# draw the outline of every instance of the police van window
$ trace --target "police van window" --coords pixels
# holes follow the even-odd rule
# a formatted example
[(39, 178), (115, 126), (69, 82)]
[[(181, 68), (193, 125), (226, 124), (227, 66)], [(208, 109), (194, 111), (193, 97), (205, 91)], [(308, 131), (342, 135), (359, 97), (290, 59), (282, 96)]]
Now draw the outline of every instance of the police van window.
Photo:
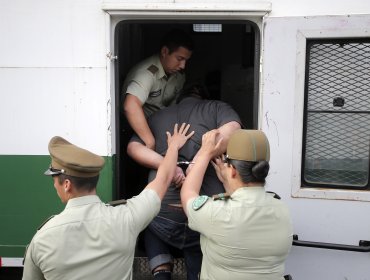
[(322, 39), (308, 40), (306, 48), (305, 112), (304, 117), (302, 172), (302, 187), (319, 187), (345, 189), (370, 189), (369, 182), (370, 100), (370, 38), (364, 39)]

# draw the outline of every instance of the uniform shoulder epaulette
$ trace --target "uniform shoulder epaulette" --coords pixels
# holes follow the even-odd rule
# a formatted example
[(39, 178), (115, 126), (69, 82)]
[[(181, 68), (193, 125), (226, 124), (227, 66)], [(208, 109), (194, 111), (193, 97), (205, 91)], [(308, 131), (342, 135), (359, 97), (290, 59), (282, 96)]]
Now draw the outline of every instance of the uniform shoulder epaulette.
[(151, 65), (146, 69), (153, 74), (154, 74), (159, 70), (158, 67), (152, 64), (153, 65)]
[(215, 200), (226, 200), (230, 198), (230, 195), (227, 193), (218, 193), (220, 194), (216, 194), (212, 196), (212, 199)]
[(126, 204), (128, 202), (124, 199), (120, 199), (122, 200), (117, 200), (109, 202), (108, 203), (107, 205), (113, 206), (114, 207), (120, 205)]
[(38, 228), (37, 230), (39, 230), (50, 220), (56, 216), (54, 215), (51, 216), (44, 221)]
[(209, 197), (205, 195), (202, 195), (198, 197), (193, 201), (192, 206), (193, 210), (197, 211), (198, 210), (208, 201)]
[(281, 199), (281, 197), (277, 194), (274, 192), (270, 191), (266, 191), (266, 193), (268, 193), (272, 195), (273, 197), (273, 198), (277, 199)]

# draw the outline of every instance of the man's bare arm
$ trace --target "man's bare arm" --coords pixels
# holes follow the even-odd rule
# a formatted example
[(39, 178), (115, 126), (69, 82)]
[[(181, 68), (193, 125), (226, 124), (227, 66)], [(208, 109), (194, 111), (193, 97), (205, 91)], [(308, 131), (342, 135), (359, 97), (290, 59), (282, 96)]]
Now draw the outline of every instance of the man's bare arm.
[[(217, 137), (217, 141), (222, 138), (223, 139), (221, 143), (219, 148), (220, 154), (215, 156), (218, 156), (226, 152), (227, 144), (230, 137), (233, 132), (241, 128), (241, 125), (236, 121), (232, 121), (223, 125), (217, 129), (218, 132)], [(188, 174), (193, 167), (194, 165), (192, 164), (187, 168), (186, 173)], [(199, 150), (195, 156), (194, 155), (193, 162), (196, 162), (198, 156)]]
[(149, 127), (143, 110), (141, 101), (135, 96), (130, 94), (127, 94), (124, 101), (123, 107), (125, 115), (129, 123), (132, 128), (136, 133), (145, 143), (148, 148), (154, 149), (155, 145), (155, 140), (153, 135)]
[(225, 124), (218, 128), (219, 135), (217, 140), (221, 138), (223, 139), (221, 143), (220, 149), (221, 153), (225, 153), (226, 151), (228, 142), (230, 137), (233, 132), (241, 128), (241, 126), (238, 122), (234, 121), (232, 121)]
[(132, 141), (128, 144), (127, 149), (127, 154), (133, 159), (141, 165), (151, 169), (158, 169), (159, 166), (163, 159), (163, 156), (159, 154), (155, 151), (150, 149), (146, 146), (139, 142), (133, 141)]

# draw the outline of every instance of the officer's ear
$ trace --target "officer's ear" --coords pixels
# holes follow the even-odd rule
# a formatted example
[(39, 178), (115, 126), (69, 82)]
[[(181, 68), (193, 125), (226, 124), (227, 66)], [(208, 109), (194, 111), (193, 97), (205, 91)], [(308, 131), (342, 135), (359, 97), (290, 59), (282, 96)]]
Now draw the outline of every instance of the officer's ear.
[(65, 192), (69, 192), (70, 191), (72, 186), (72, 182), (68, 179), (65, 179), (63, 183), (63, 187)]
[(169, 48), (167, 46), (163, 46), (161, 49), (161, 56), (164, 57), (168, 55), (169, 53)]
[(229, 167), (229, 169), (231, 173), (231, 177), (234, 178), (237, 176), (237, 172), (235, 167), (231, 164), (229, 164), (230, 169)]

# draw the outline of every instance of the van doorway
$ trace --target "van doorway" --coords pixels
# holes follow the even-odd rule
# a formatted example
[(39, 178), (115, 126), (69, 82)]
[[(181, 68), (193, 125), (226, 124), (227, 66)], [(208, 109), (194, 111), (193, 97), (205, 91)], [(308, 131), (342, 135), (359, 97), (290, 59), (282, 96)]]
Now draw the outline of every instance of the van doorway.
[(115, 74), (116, 112), (115, 116), (116, 126), (116, 142), (115, 181), (116, 188), (115, 199), (129, 198), (140, 193), (147, 183), (147, 170), (141, 167), (127, 156), (126, 149), (131, 133), (127, 121), (122, 112), (122, 99), (121, 92), (124, 79), (131, 67), (143, 59), (158, 51), (160, 40), (164, 34), (174, 28), (179, 28), (188, 32), (193, 38), (195, 45), (195, 49), (191, 58), (186, 64), (186, 84), (199, 83), (206, 85), (212, 99), (222, 100), (228, 103), (238, 112), (245, 128), (257, 128), (257, 118), (259, 83), (260, 29), (253, 21), (181, 21), (129, 21), (120, 21), (115, 28), (115, 53), (118, 57), (115, 67)]

